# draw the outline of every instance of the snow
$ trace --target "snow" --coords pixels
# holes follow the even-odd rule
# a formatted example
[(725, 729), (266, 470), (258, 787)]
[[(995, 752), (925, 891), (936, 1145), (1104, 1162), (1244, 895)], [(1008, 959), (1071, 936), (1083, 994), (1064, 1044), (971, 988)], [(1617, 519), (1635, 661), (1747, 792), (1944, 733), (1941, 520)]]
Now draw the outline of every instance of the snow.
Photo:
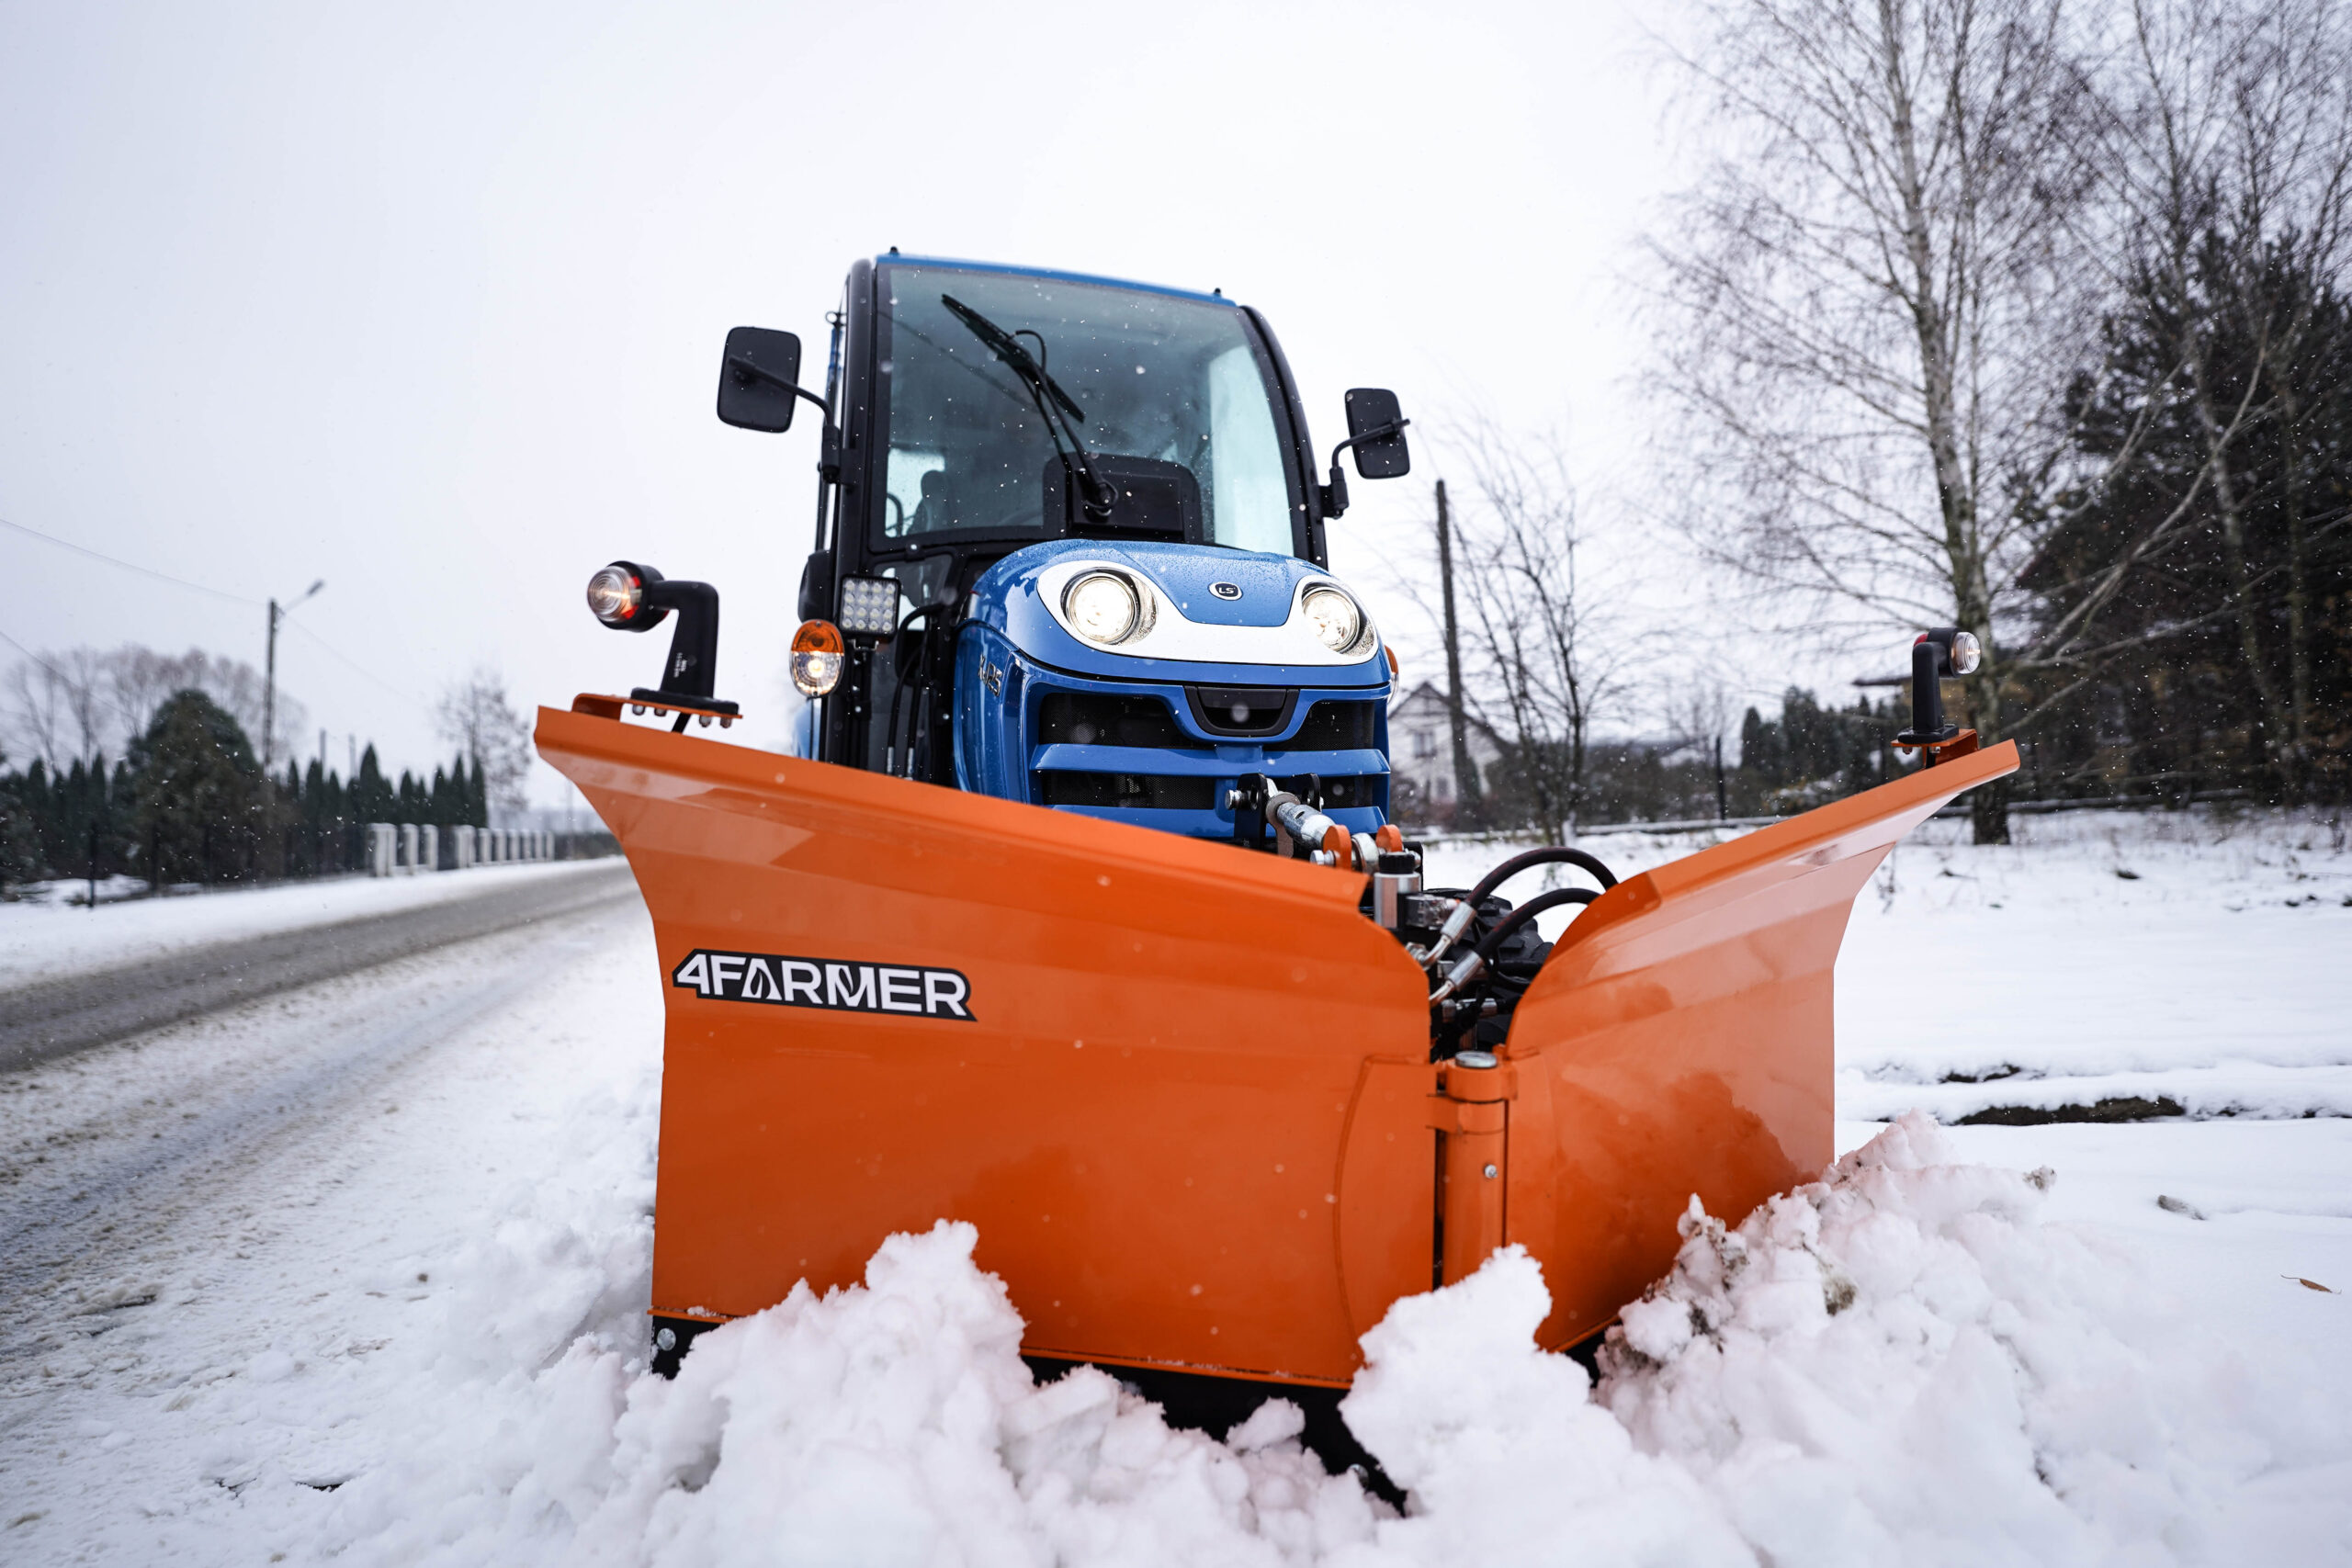
[[(2352, 1553), (2352, 1297), (2303, 1285), (2352, 1286), (2352, 1121), (2289, 1119), (2330, 1107), (2352, 1053), (2338, 1022), (2352, 862), (2325, 829), (2287, 820), (2021, 818), (2018, 847), (1974, 850), (1959, 824), (1931, 823), (1858, 908), (1840, 974), (1840, 1160), (1823, 1179), (1745, 1216), (1690, 1216), (1677, 1269), (1628, 1313), (1600, 1383), (1531, 1343), (1547, 1300), (1534, 1262), (1508, 1249), (1462, 1285), (1400, 1302), (1373, 1334), (1343, 1415), (1410, 1499), (1402, 1515), (1299, 1450), (1296, 1410), (1273, 1402), (1224, 1443), (1165, 1427), (1154, 1408), (1092, 1371), (1039, 1386), (1016, 1355), (1021, 1325), (959, 1224), (881, 1242), (861, 1287), (791, 1300), (703, 1336), (673, 1383), (644, 1369), (660, 1005), (643, 916), (607, 916), (528, 952), (446, 957), (409, 980), (354, 976), (310, 1011), (248, 1009), (231, 1037), (188, 1025), (129, 1052), (0, 1084), (7, 1150), (67, 1150), (91, 1113), (165, 1115), (199, 1052), (317, 1034), (333, 1010), (379, 1010), (394, 985), (535, 976), (242, 1164), (193, 1182), (180, 1213), (59, 1263), (44, 1312), (0, 1339), (0, 1555), (14, 1560), (424, 1562), (1499, 1563), (2221, 1562)], [(1943, 1126), (1900, 1112), (2222, 1084), (2199, 1108), (2239, 1115), (2129, 1125)], [(1896, 1008), (1922, 942), (1948, 956), (1950, 1015)], [(1696, 846), (1611, 836), (1600, 852), (1633, 870)]]
[[(458, 871), (382, 878), (354, 876), (290, 882), (262, 888), (209, 889), (157, 898), (109, 902), (106, 883), (97, 907), (55, 899), (25, 899), (0, 903), (0, 988), (155, 957), (199, 946), (355, 919), (473, 897), (523, 881), (583, 874), (601, 863), (591, 862), (500, 863)], [(71, 881), (43, 886), (79, 899), (87, 885)]]
[[(1996, 1105), (2054, 1108), (2122, 1097), (2169, 1098), (2192, 1115), (2352, 1115), (2352, 994), (2345, 957), (2352, 952), (2352, 843), (2342, 824), (2266, 813), (2235, 817), (2200, 808), (2182, 813), (2084, 812), (2012, 818), (2013, 846), (1976, 848), (1966, 819), (1932, 819), (1898, 845), (1856, 904), (1837, 972), (1840, 1114), (1880, 1122), (1917, 1107), (1948, 1122)], [(1622, 876), (1697, 851), (1718, 834), (1609, 834), (1586, 844)], [(1465, 886), (1517, 847), (1459, 840), (1436, 847), (1430, 858), (1431, 885)], [(1521, 900), (1547, 883), (1542, 870), (1516, 878), (1502, 894)], [(1554, 937), (1571, 916), (1565, 910), (1538, 921)], [(1939, 977), (1931, 996), (1917, 995), (1922, 971)]]

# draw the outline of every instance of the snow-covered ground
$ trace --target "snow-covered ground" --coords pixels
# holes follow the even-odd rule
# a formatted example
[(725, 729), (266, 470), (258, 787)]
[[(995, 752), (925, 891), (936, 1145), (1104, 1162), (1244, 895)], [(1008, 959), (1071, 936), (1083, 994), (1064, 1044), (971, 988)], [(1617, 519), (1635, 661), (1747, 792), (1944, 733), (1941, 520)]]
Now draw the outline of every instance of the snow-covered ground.
[[(594, 874), (602, 862), (498, 863), (458, 871), (385, 878), (356, 876), (286, 883), (264, 888), (221, 888), (154, 898), (74, 905), (62, 897), (0, 902), (0, 989), (243, 938), (330, 924), (463, 898), (521, 882)], [(62, 883), (51, 887), (73, 895), (80, 884)]]
[[(323, 1092), (159, 1193), (133, 1194), (75, 1256), (11, 1258), (0, 1343), (0, 1558), (11, 1562), (2222, 1562), (2352, 1557), (2352, 1122), (2325, 1115), (2352, 1048), (2344, 1023), (2352, 856), (2326, 829), (2264, 818), (2024, 819), (2016, 848), (1973, 850), (1961, 824), (1929, 824), (1858, 908), (1840, 978), (1841, 1147), (1852, 1150), (1826, 1181), (1743, 1216), (1692, 1217), (1678, 1270), (1629, 1314), (1596, 1391), (1575, 1363), (1531, 1349), (1544, 1298), (1534, 1265), (1506, 1253), (1464, 1285), (1401, 1303), (1374, 1335), (1347, 1418), (1412, 1500), (1404, 1517), (1298, 1452), (1287, 1407), (1271, 1404), (1224, 1445), (1176, 1431), (1099, 1373), (1037, 1386), (1015, 1355), (1021, 1326), (956, 1225), (883, 1245), (862, 1289), (791, 1302), (704, 1337), (673, 1384), (642, 1370), (660, 1001), (642, 915), (595, 917), (347, 981), (0, 1082), (0, 1144), (16, 1193), (64, 1178), (41, 1172), (238, 1101), (217, 1055), (258, 1082), (408, 992), (469, 998), (424, 1041), (348, 1051)], [(2114, 1099), (2138, 1076), (2211, 1118), (2112, 1125), (1888, 1127), (1868, 1118)], [(1948, 1023), (1903, 993), (1922, 943), (1948, 956)], [(1627, 870), (1689, 852), (1692, 839), (1594, 841)], [(2243, 1061), (2277, 1080), (2257, 1099), (2216, 1086)]]

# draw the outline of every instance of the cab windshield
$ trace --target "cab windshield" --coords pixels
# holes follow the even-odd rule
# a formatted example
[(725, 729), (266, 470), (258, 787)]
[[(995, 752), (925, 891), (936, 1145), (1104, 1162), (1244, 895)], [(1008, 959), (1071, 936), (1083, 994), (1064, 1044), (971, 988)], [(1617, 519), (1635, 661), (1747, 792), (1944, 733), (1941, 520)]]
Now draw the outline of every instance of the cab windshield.
[(1061, 534), (1061, 513), (1047, 516), (1069, 475), (1068, 464), (1031, 389), (965, 319), (974, 314), (1013, 336), (1079, 413), (1066, 426), (1091, 458), (1134, 458), (1182, 467), (1196, 484), (1202, 541), (1285, 555), (1297, 551), (1295, 508), (1275, 414), (1272, 370), (1238, 308), (1218, 303), (1057, 278), (914, 265), (885, 267), (877, 283), (877, 352), (888, 439), (886, 491), (873, 521), (877, 547), (981, 538), (1035, 539)]

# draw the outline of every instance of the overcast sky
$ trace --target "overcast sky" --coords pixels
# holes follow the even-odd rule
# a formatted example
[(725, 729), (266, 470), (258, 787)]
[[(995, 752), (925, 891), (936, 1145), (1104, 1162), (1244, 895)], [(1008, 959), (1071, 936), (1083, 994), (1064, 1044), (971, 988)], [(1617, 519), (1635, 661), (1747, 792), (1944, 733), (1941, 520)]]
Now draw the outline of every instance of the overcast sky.
[[(1267, 311), (1299, 377), (1318, 446), (1339, 439), (1345, 387), (1391, 385), (1425, 422), (1481, 404), (1508, 425), (1569, 429), (1581, 471), (1604, 487), (1637, 436), (1625, 398), (1644, 350), (1615, 283), (1670, 178), (1658, 91), (1633, 12), (1620, 6), (143, 6), (0, 2), (0, 518), (253, 601), (328, 581), (279, 643), (280, 677), (344, 762), (345, 733), (375, 739), (390, 767), (432, 765), (434, 697), (472, 666), (500, 670), (519, 706), (651, 682), (660, 649), (596, 627), (581, 599), (593, 568), (623, 554), (722, 589), (721, 690), (752, 710), (754, 738), (779, 739), (795, 586), (812, 535), (814, 426), (764, 437), (720, 426), (710, 413), (720, 339), (734, 323), (783, 326), (818, 342), (851, 259), (890, 247), (1222, 289)], [(132, 641), (263, 660), (264, 611), (140, 577), (0, 528), (6, 636), (35, 650)], [(1416, 676), (1434, 673), (1428, 637), (1388, 588), (1443, 467), (1427, 448), (1410, 479), (1354, 488), (1358, 507), (1334, 529), (1334, 569), (1363, 590)], [(561, 782), (541, 768), (534, 794), (552, 804)]]

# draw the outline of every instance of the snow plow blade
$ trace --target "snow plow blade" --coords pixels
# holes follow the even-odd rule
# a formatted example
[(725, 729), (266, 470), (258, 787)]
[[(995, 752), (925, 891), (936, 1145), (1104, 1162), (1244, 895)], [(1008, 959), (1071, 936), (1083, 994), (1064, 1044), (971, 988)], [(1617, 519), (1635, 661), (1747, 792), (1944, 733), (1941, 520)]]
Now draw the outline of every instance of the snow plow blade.
[(1600, 1329), (1670, 1262), (1689, 1195), (1734, 1218), (1831, 1158), (1831, 970), (1851, 900), (1896, 839), (1962, 790), (2015, 768), (2007, 745), (1957, 760), (1623, 882), (1581, 915), (1521, 1005), (1502, 1062), (1482, 1072), (1429, 1063), (1428, 977), (1361, 908), (1364, 876), (1139, 828), (620, 723), (616, 701), (583, 698), (580, 711), (539, 710), (538, 750), (582, 789), (625, 849), (653, 920), (667, 1015), (651, 1304), (659, 1321), (687, 1325), (762, 1311), (804, 1280), (819, 1291), (854, 1282), (883, 1236), (954, 1217), (978, 1226), (978, 1262), (1005, 1280), (1034, 1357), (1324, 1387), (1345, 1386), (1360, 1362), (1356, 1340), (1398, 1298), (1465, 1273), (1505, 1241), (1523, 1242), (1542, 1263), (1557, 1307), (1543, 1338), (1562, 1347)]

